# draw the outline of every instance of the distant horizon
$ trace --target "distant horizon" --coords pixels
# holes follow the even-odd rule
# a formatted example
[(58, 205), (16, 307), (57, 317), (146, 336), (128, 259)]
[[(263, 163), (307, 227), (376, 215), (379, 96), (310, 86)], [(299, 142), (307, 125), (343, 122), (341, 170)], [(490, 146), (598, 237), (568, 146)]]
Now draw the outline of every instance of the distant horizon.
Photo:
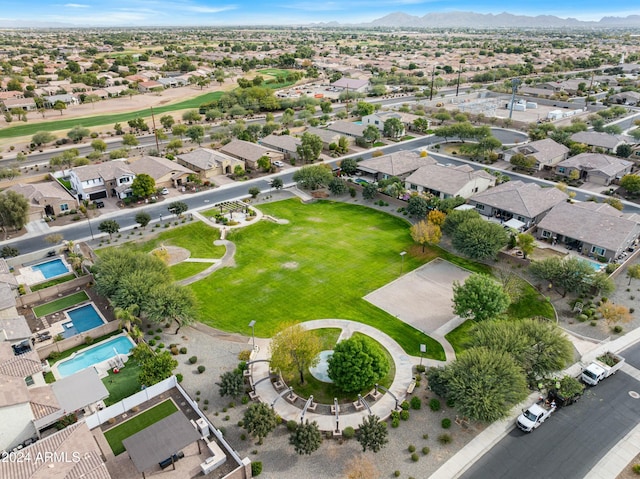
[(356, 0), (348, 2), (295, 0), (289, 3), (268, 1), (259, 3), (249, 0), (230, 0), (223, 2), (216, 0), (114, 0), (107, 2), (92, 0), (73, 0), (69, 2), (52, 2), (48, 0), (34, 0), (30, 2), (7, 0), (0, 14), (0, 23), (3, 27), (51, 24), (68, 25), (79, 27), (113, 27), (250, 26), (294, 26), (334, 22), (345, 25), (367, 23), (389, 14), (399, 12), (421, 17), (429, 13), (468, 12), (497, 15), (501, 13), (530, 16), (551, 15), (564, 19), (573, 18), (582, 21), (598, 21), (604, 17), (625, 17), (631, 15), (640, 15), (640, 9), (632, 10), (628, 2), (614, 0), (606, 3), (589, 0), (569, 3), (541, 0), (533, 7), (518, 6), (509, 2), (493, 0), (480, 3), (467, 0), (448, 1), (444, 0)]

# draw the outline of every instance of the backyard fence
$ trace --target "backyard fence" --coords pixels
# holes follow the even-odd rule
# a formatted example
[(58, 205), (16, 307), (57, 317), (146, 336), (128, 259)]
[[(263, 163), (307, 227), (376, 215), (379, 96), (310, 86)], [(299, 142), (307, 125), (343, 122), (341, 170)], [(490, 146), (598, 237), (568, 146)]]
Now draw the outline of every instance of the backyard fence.
[(93, 282), (93, 275), (86, 275), (75, 279), (34, 292), (23, 295), (16, 298), (16, 304), (17, 308), (28, 308), (32, 305), (56, 297), (63, 295), (74, 290), (78, 291)]
[(36, 348), (39, 358), (42, 360), (48, 357), (53, 352), (63, 352), (75, 347), (86, 344), (86, 337), (89, 336), (95, 338), (103, 336), (113, 332), (119, 329), (119, 325), (117, 321), (113, 321), (92, 329), (84, 333), (78, 334), (68, 338), (59, 341), (55, 341), (50, 344)]

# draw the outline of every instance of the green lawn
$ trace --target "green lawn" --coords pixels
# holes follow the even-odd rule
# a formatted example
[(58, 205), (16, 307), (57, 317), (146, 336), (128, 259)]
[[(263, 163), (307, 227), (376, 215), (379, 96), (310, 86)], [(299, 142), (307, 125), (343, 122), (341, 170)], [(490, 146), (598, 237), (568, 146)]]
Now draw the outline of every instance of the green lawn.
[(104, 401), (106, 406), (109, 406), (140, 391), (141, 386), (138, 380), (138, 376), (140, 371), (140, 365), (131, 356), (126, 363), (124, 368), (120, 369), (118, 374), (114, 374), (112, 370), (108, 371), (108, 376), (101, 380), (109, 392), (109, 397)]
[(59, 284), (70, 281), (76, 278), (76, 276), (73, 272), (69, 274), (65, 275), (36, 285), (30, 286), (31, 291), (33, 292), (41, 290)]
[(114, 454), (116, 456), (126, 451), (121, 441), (129, 437), (172, 414), (178, 410), (175, 404), (170, 399), (165, 401), (142, 413), (135, 416), (131, 419), (106, 431), (104, 435)]
[(264, 75), (269, 75), (274, 77), (281, 76), (285, 76), (285, 77), (289, 74), (288, 70), (279, 69), (275, 68), (267, 68), (258, 70), (256, 72)]
[(186, 278), (193, 276), (199, 273), (212, 265), (212, 263), (186, 262), (181, 262), (170, 267), (170, 270), (175, 281), (179, 281)]
[(406, 221), (375, 210), (355, 205), (323, 201), (305, 206), (296, 199), (261, 205), (263, 213), (290, 220), (287, 225), (263, 222), (230, 232), (229, 239), (237, 245), (235, 268), (225, 268), (191, 286), (199, 300), (199, 320), (219, 329), (247, 334), (250, 320), (257, 320), (255, 330), (257, 336), (270, 337), (277, 331), (282, 321), (303, 321), (325, 318), (338, 318), (364, 322), (384, 332), (396, 340), (406, 352), (415, 352), (417, 344), (426, 343), (430, 358), (444, 360), (444, 351), (438, 342), (365, 301), (362, 297), (398, 277), (400, 264), (399, 251), (410, 251), (404, 261), (405, 271), (409, 271), (427, 262), (411, 253), (413, 244)]
[[(293, 386), (295, 392), (302, 397), (308, 398), (312, 394), (314, 397), (314, 401), (324, 404), (332, 404), (335, 397), (341, 402), (352, 402), (357, 400), (357, 393), (351, 394), (346, 394), (341, 391), (331, 383), (327, 383), (317, 380), (307, 370), (304, 375), (305, 383), (301, 385), (298, 381), (299, 378), (297, 373), (289, 377), (284, 376), (288, 386)], [(379, 381), (379, 384), (389, 388), (395, 375), (395, 366), (391, 354), (379, 343), (373, 339), (360, 333), (354, 333), (353, 336), (361, 336), (374, 343), (383, 351), (390, 365), (390, 369), (387, 375)], [(321, 338), (323, 350), (333, 349), (340, 333), (340, 329), (330, 328), (325, 329), (314, 330)], [(369, 390), (360, 392), (366, 394)]]
[(467, 320), (452, 331), (445, 335), (445, 339), (447, 339), (453, 348), (456, 354), (457, 355), (463, 352), (467, 347), (467, 342), (469, 338), (469, 333), (475, 324), (474, 320)]
[(128, 248), (144, 252), (149, 252), (163, 244), (167, 246), (171, 245), (185, 248), (191, 252), (191, 257), (196, 258), (221, 258), (224, 254), (225, 250), (225, 246), (216, 246), (212, 243), (220, 238), (220, 231), (216, 228), (209, 226), (199, 221), (195, 221), (186, 225), (171, 229), (160, 233), (154, 238), (143, 243), (126, 243), (122, 245), (113, 246), (119, 248)]
[[(108, 115), (91, 116), (81, 118), (65, 119), (64, 114), (55, 120), (39, 123), (29, 123), (11, 127), (3, 128), (0, 132), (0, 138), (10, 138), (24, 136), (30, 136), (39, 131), (52, 131), (69, 130), (75, 126), (80, 125), (87, 128), (97, 126), (107, 125), (111, 127), (116, 123), (124, 123), (135, 118), (140, 117), (146, 118), (151, 116), (151, 111), (147, 109), (135, 111)], [(217, 91), (208, 93), (175, 103), (159, 106), (154, 108), (153, 112), (156, 116), (167, 112), (198, 108), (201, 104), (210, 102), (218, 99), (222, 96), (223, 92)]]
[(58, 299), (33, 308), (34, 313), (38, 318), (70, 307), (88, 300), (89, 298), (85, 291), (81, 291)]

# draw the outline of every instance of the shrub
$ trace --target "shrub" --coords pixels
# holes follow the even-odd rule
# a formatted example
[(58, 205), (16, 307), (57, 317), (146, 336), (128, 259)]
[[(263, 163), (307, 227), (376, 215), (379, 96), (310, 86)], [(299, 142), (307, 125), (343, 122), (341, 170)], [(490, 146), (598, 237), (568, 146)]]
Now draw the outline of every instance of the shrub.
[(455, 405), (455, 403), (452, 398), (448, 398), (446, 401), (446, 405), (451, 408), (453, 408)]
[(52, 351), (49, 355), (48, 359), (51, 361), (56, 361), (61, 355), (61, 353), (57, 351)]
[(393, 418), (391, 423), (392, 427), (392, 428), (396, 428), (400, 426), (399, 425), (400, 423), (398, 418)]
[(353, 438), (355, 435), (355, 431), (353, 427), (349, 426), (343, 430), (343, 437), (344, 437), (348, 439)]
[(238, 359), (241, 361), (248, 361), (250, 358), (251, 351), (249, 350), (241, 350), (238, 355)]
[(428, 434), (423, 434), (423, 438), (424, 440), (428, 440), (429, 436)]
[(397, 477), (399, 477), (401, 473), (400, 472), (399, 470), (395, 470), (394, 472), (394, 476)]
[(639, 464), (635, 464), (632, 468), (632, 470), (635, 474), (640, 475), (640, 462)]
[(413, 462), (417, 462), (419, 459), (419, 455), (417, 453), (413, 453), (411, 456), (411, 458)]
[(158, 328), (154, 331), (157, 333), (162, 333), (162, 328)]
[(424, 365), (417, 365), (416, 367), (416, 371), (420, 373), (424, 373), (426, 370), (426, 366)]
[(152, 339), (148, 341), (148, 345), (151, 346), (155, 346), (156, 342), (156, 340)]
[(400, 412), (400, 419), (406, 421), (408, 420), (410, 415), (408, 410), (404, 410)]
[(163, 349), (165, 347), (164, 343), (159, 343), (158, 346), (159, 349)]
[(161, 340), (161, 336), (157, 335), (155, 335), (154, 338), (156, 340)]
[(452, 442), (452, 436), (449, 434), (442, 434), (438, 436), (438, 441), (442, 444), (448, 444)]
[(618, 325), (616, 325), (613, 329), (614, 333), (618, 334), (622, 332), (623, 330), (622, 326)]
[(181, 347), (179, 350), (180, 354), (186, 354), (187, 352), (187, 348), (185, 347)]
[(94, 340), (94, 338), (90, 336), (86, 336), (84, 341), (86, 345), (90, 345), (93, 344)]
[(411, 453), (415, 452), (416, 448), (413, 444), (412, 444), (408, 446), (408, 451)]
[(428, 455), (430, 451), (430, 448), (425, 446), (425, 447), (422, 448), (422, 451), (423, 455)]
[(206, 369), (204, 365), (199, 365), (197, 369), (200, 374), (202, 374), (205, 370)]
[(441, 422), (441, 424), (442, 428), (447, 429), (449, 429), (451, 426), (451, 420), (448, 418), (443, 418)]
[(408, 410), (410, 406), (408, 400), (407, 402), (406, 400), (402, 402), (401, 405), (402, 410)]
[(177, 373), (179, 374), (176, 374), (176, 378), (178, 383), (181, 383), (183, 380), (183, 375), (181, 373)]
[(441, 404), (439, 400), (434, 398), (432, 398), (429, 402), (429, 406), (431, 410), (435, 412), (440, 410), (441, 408)]
[(252, 476), (257, 476), (261, 474), (262, 470), (262, 462), (258, 461), (254, 461), (256, 462), (251, 462), (251, 468)]
[(245, 405), (249, 402), (249, 397), (245, 395), (245, 396), (242, 397), (241, 402), (244, 406)]
[(244, 433), (243, 432), (240, 436), (240, 438), (242, 441), (246, 440), (246, 434)]
[(420, 398), (416, 396), (415, 396), (411, 398), (410, 404), (412, 409), (416, 410), (420, 410), (421, 408), (421, 403), (422, 403)]
[(189, 359), (189, 363), (191, 364), (195, 364), (197, 361), (197, 356), (191, 356)]
[(286, 423), (286, 428), (291, 432), (295, 431), (297, 427), (298, 424), (297, 421), (293, 420), (288, 420)]
[(179, 353), (178, 348), (174, 346), (174, 347), (169, 348), (172, 355), (178, 355)]

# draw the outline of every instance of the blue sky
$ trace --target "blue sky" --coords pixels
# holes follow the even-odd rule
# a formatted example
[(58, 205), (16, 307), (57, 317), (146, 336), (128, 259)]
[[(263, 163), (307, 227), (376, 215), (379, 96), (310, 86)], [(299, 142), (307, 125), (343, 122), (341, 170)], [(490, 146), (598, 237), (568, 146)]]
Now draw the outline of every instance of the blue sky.
[(278, 1), (242, 0), (152, 0), (3, 0), (0, 12), (0, 22), (5, 25), (13, 20), (68, 23), (81, 26), (144, 25), (285, 25), (335, 21), (342, 23), (357, 23), (370, 21), (390, 13), (398, 11), (421, 16), (430, 12), (457, 11), (468, 11), (497, 14), (503, 12), (526, 15), (548, 14), (564, 18), (571, 17), (581, 20), (598, 20), (604, 16), (626, 16), (632, 14), (640, 14), (640, 8), (634, 8), (635, 2), (618, 0), (565, 1), (539, 0), (535, 2), (507, 2), (503, 0), (494, 0), (481, 2), (468, 0), (384, 0), (322, 1), (304, 0)]

